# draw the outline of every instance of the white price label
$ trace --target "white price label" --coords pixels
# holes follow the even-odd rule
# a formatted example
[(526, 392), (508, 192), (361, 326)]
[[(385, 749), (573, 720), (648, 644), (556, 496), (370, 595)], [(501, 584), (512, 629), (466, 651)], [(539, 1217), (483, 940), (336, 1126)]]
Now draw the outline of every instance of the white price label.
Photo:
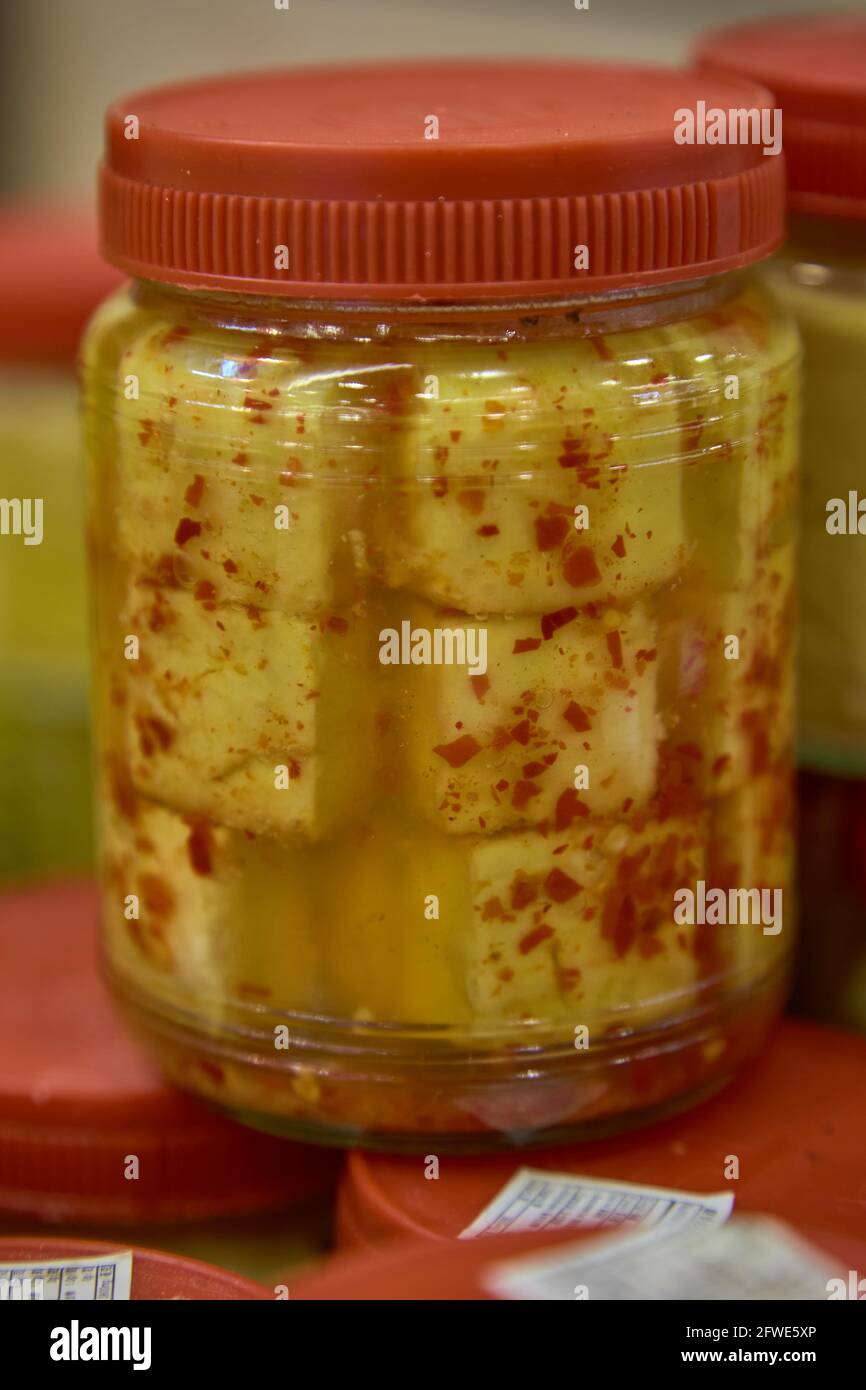
[(728, 1220), (734, 1205), (734, 1193), (697, 1194), (627, 1183), (621, 1183), (522, 1167), (461, 1234), (462, 1239), (489, 1234), (563, 1228), (571, 1226), (637, 1226), (680, 1230), (693, 1225), (704, 1229)]
[(709, 1230), (692, 1226), (688, 1230), (623, 1233), (534, 1255), (491, 1264), (484, 1276), (484, 1286), (501, 1298), (526, 1301), (621, 1300), (826, 1300), (831, 1282), (838, 1273), (827, 1256), (773, 1218), (748, 1216)]
[(131, 1298), (132, 1251), (122, 1251), (103, 1255), (51, 1260), (43, 1262), (0, 1263), (0, 1301), (127, 1301)]

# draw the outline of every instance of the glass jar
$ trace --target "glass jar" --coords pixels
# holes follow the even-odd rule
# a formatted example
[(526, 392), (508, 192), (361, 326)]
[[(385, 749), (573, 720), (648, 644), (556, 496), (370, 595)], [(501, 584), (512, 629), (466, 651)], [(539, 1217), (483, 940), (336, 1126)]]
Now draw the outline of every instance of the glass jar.
[(798, 963), (795, 1004), (807, 1013), (866, 1028), (866, 911), (860, 866), (862, 808), (866, 802), (866, 651), (861, 618), (866, 592), (866, 490), (862, 482), (862, 443), (866, 426), (863, 384), (866, 359), (866, 19), (850, 16), (804, 18), (741, 26), (712, 35), (700, 49), (703, 60), (766, 83), (783, 111), (790, 205), (787, 243), (764, 267), (765, 279), (798, 323), (804, 350), (799, 609), (799, 800), (800, 812), (799, 897), (804, 928)]
[[(355, 177), (388, 192), (391, 155), (363, 144), (350, 113), (375, 102), (400, 127), (406, 69), (258, 79), (254, 97), (241, 79), (137, 98), (111, 111), (104, 193), (108, 249), (143, 274), (95, 317), (83, 353), (88, 450), (105, 948), (113, 988), (173, 1079), (250, 1122), (322, 1141), (468, 1149), (594, 1132), (679, 1106), (718, 1086), (756, 1049), (780, 1002), (791, 935), (789, 793), (797, 339), (790, 322), (742, 268), (779, 235), (779, 166), (748, 150), (763, 191), (745, 245), (708, 262), (702, 240), (688, 265), (634, 272), (634, 255), (659, 259), (658, 243), (589, 239), (605, 270), (577, 282), (518, 219), (520, 286), (504, 285), (504, 251), (475, 259), (472, 283), (425, 223), (441, 284), (370, 284), (354, 241), (345, 253), (359, 280), (306, 281), (318, 262), (287, 212), (302, 249), (269, 278), (251, 213), (256, 253), (213, 232), (222, 270), (204, 269), (193, 240), (154, 241), (115, 211), (145, 169), (150, 189), (180, 160), (192, 180), (216, 177), (193, 134), (216, 104), (228, 123), (275, 148), (287, 128), (321, 142), (317, 112), (344, 114)], [(514, 70), (521, 89), (543, 90), (534, 178), (595, 176), (587, 115), (624, 77), (544, 65)], [(502, 68), (410, 68), (431, 111), (444, 90), (463, 121), (476, 167), (492, 168), (497, 142), (477, 135), (474, 114), (502, 109)], [(687, 74), (641, 77), (649, 152), (671, 146), (670, 94), (695, 95)], [(130, 109), (147, 117), (152, 147), (130, 151), (116, 132)], [(584, 134), (550, 146), (550, 100)], [(465, 152), (437, 172), (445, 196), (466, 177)], [(244, 187), (269, 188), (251, 148)], [(705, 171), (722, 189), (726, 150)], [(479, 219), (484, 255), (499, 233)], [(313, 240), (339, 214), (305, 225)]]
[(866, 243), (863, 220), (800, 215), (789, 218), (789, 239), (768, 270), (773, 287), (797, 319), (804, 347), (801, 517), (799, 786), (800, 824), (799, 894), (808, 929), (804, 932), (797, 972), (795, 1002), (803, 1012), (866, 1030), (866, 906), (861, 865), (863, 807), (866, 803), (866, 646), (862, 630), (866, 528), (866, 492), (862, 480), (862, 442), (866, 428), (862, 383), (866, 362)]
[[(862, 635), (860, 617), (866, 595), (866, 572), (862, 563), (866, 520), (866, 489), (862, 489), (861, 444), (866, 421), (861, 385), (866, 367), (866, 242), (862, 221), (792, 215), (786, 245), (766, 271), (775, 290), (797, 319), (804, 347), (801, 519), (800, 664), (800, 757), (804, 767), (858, 778), (866, 774), (866, 641)], [(862, 514), (857, 508), (861, 494), (864, 500)]]
[(87, 693), (86, 584), (82, 538), (83, 490), (74, 365), (77, 342), (89, 314), (120, 278), (97, 255), (95, 225), (71, 208), (7, 204), (0, 214), (0, 490), (0, 879), (80, 870), (93, 864)]
[(803, 450), (801, 514), (799, 794), (801, 811), (800, 898), (807, 923), (797, 974), (796, 1002), (803, 1012), (866, 1029), (866, 910), (860, 865), (862, 808), (866, 801), (866, 654), (861, 620), (866, 593), (863, 546), (866, 541), (866, 490), (862, 482), (862, 445), (866, 424), (861, 382), (866, 364), (866, 241), (863, 220), (800, 216), (790, 218), (789, 240), (768, 271), (772, 286), (796, 317), (804, 345)]

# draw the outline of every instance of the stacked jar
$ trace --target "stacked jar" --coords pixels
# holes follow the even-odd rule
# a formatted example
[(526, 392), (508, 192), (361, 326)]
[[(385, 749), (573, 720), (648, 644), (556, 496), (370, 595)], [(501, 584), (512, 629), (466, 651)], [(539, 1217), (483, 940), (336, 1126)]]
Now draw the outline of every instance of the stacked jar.
[(65, 205), (6, 204), (0, 212), (0, 657), (0, 879), (83, 868), (92, 864), (92, 823), (88, 731), (85, 561), (81, 535), (83, 488), (74, 367), (78, 338), (93, 309), (121, 278), (98, 257), (94, 221)]
[(737, 79), (551, 64), (421, 65), (235, 77), (136, 95), (111, 108), (101, 192), (105, 253), (137, 279), (98, 314), (84, 346), (106, 954), (115, 990), (173, 1078), (253, 1122), (332, 1142), (479, 1147), (592, 1132), (684, 1104), (722, 1083), (758, 1046), (781, 999), (790, 937), (791, 601), (798, 344), (790, 322), (746, 273), (781, 237), (783, 168), (761, 145), (690, 141), (681, 112), (767, 106), (767, 93)]
[(337, 1180), (338, 1154), (306, 1145), (294, 1145), (241, 1127), (169, 1086), (126, 1036), (98, 973), (97, 888), (89, 883), (40, 886), (0, 897), (0, 1240), (99, 1239), (122, 1251), (135, 1244), (199, 1259), (266, 1282), (272, 1272), (321, 1253), (327, 1245), (329, 1196)]
[(697, 54), (703, 63), (764, 82), (783, 113), (788, 174), (789, 225), (786, 246), (766, 265), (767, 281), (795, 316), (805, 345), (800, 603), (800, 890), (804, 928), (798, 962), (796, 1000), (808, 1012), (866, 1029), (866, 885), (862, 867), (866, 833), (866, 648), (862, 633), (866, 507), (862, 457), (865, 424), (862, 384), (866, 353), (866, 19), (840, 16), (744, 25), (708, 36)]

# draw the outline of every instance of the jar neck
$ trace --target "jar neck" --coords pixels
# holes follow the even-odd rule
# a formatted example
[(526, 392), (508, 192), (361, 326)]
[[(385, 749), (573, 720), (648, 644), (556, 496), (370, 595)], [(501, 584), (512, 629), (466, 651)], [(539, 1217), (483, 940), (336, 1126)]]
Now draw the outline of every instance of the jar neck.
[(339, 301), (292, 300), (284, 297), (237, 295), (221, 291), (201, 291), (145, 280), (134, 280), (132, 294), (140, 307), (212, 328), (337, 341), (390, 340), (403, 338), (462, 339), (497, 342), (534, 337), (543, 339), (582, 334), (595, 335), (660, 326), (708, 312), (741, 290), (746, 272), (728, 272), (719, 276), (644, 289), (617, 290), (602, 294), (485, 303), (420, 304), (397, 301), (371, 303)]

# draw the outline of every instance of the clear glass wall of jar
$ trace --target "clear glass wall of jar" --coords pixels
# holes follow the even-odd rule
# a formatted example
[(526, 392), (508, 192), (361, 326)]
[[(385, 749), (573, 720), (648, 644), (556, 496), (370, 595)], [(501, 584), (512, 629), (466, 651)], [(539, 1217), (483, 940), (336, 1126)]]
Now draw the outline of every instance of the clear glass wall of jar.
[[(141, 282), (106, 304), (84, 347), (106, 953), (115, 989), (175, 1080), (253, 1122), (318, 1139), (412, 1147), (430, 1136), (457, 1149), (596, 1132), (680, 1105), (717, 1087), (757, 1045), (779, 1004), (792, 937), (790, 794), (798, 340), (789, 321), (744, 273), (654, 290), (487, 308), (324, 305), (185, 291)], [(764, 890), (764, 919), (730, 925), (706, 904), (714, 889), (732, 912), (738, 890)]]

